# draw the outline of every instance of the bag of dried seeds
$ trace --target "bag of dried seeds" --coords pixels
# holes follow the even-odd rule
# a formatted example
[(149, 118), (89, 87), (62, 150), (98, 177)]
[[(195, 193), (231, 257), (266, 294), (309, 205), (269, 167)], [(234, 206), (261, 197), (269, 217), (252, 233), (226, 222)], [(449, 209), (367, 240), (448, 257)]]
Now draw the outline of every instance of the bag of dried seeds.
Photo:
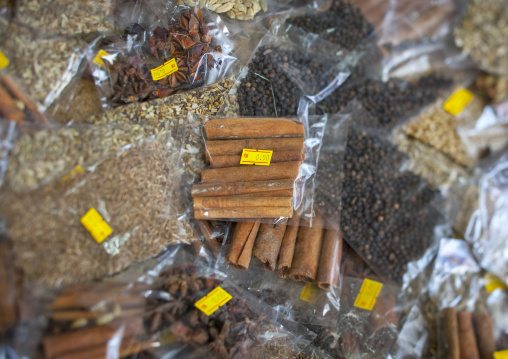
[(163, 21), (135, 36), (129, 35), (126, 40), (116, 41), (109, 45), (98, 42), (88, 51), (87, 57), (104, 107), (114, 106), (136, 102), (142, 102), (157, 98), (166, 97), (180, 90), (187, 91), (210, 85), (230, 76), (229, 73), (237, 58), (231, 53), (232, 47), (221, 28), (207, 12), (203, 12), (197, 8), (178, 8), (172, 14), (167, 24)]
[[(37, 280), (52, 286), (68, 283), (77, 283), (115, 273), (133, 262), (154, 256), (169, 244), (183, 242), (174, 236), (176, 221), (168, 217), (167, 204), (172, 198), (172, 169), (176, 160), (174, 147), (177, 134), (168, 131), (164, 122), (157, 126), (132, 123), (119, 123), (114, 125), (69, 127), (44, 130), (25, 134), (19, 138), (9, 158), (8, 168), (2, 189), (2, 212), (15, 248), (16, 262), (24, 269), (28, 280)], [(58, 266), (54, 266), (54, 258), (62, 258)]]

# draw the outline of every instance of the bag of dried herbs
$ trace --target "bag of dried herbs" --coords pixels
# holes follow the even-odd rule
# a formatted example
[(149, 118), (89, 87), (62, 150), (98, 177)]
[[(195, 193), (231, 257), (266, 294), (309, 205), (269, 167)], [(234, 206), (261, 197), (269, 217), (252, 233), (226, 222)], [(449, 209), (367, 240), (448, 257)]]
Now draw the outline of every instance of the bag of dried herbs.
[[(2, 199), (0, 211), (4, 218), (12, 240), (17, 264), (24, 269), (28, 280), (36, 280), (52, 286), (70, 283), (77, 283), (115, 273), (133, 262), (156, 256), (166, 245), (185, 241), (174, 236), (177, 221), (168, 218), (167, 203), (171, 201), (172, 171), (177, 151), (173, 147), (178, 145), (177, 134), (169, 131), (162, 122), (159, 126), (131, 123), (120, 123), (113, 125), (55, 128), (24, 134), (18, 140), (9, 158), (8, 169), (1, 192)], [(54, 258), (60, 258), (57, 266)]]
[(159, 21), (151, 28), (141, 31), (137, 34), (116, 39), (111, 43), (98, 41), (89, 49), (87, 57), (104, 107), (146, 101), (171, 95), (180, 90), (188, 91), (215, 83), (225, 78), (237, 59), (231, 53), (232, 48), (226, 36), (208, 12), (195, 8), (176, 8), (167, 22)]

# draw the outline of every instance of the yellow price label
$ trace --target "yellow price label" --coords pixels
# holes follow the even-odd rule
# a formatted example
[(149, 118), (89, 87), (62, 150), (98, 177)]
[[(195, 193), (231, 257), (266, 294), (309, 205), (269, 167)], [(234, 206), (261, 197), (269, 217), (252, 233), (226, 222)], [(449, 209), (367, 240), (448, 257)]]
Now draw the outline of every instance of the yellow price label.
[(104, 68), (106, 68), (103, 59), (104, 56), (110, 56), (110, 54), (105, 51), (101, 49), (97, 54), (93, 61), (95, 64)]
[(359, 293), (355, 301), (354, 306), (359, 308), (368, 310), (372, 310), (376, 302), (378, 296), (384, 284), (369, 279), (365, 279), (363, 283)]
[(5, 55), (0, 51), (0, 70), (8, 66), (9, 65), (9, 61)]
[(64, 181), (66, 181), (71, 177), (79, 173), (84, 173), (84, 169), (80, 166), (78, 166), (72, 170), (66, 175), (61, 179)]
[(225, 304), (232, 299), (232, 296), (219, 286), (216, 288), (207, 295), (195, 303), (195, 306), (208, 316), (212, 314), (221, 306)]
[(79, 220), (82, 224), (92, 236), (99, 244), (105, 240), (112, 232), (111, 227), (103, 219), (96, 209), (92, 208)]
[(502, 351), (498, 351), (494, 353), (494, 359), (508, 359), (508, 350), (504, 350)]
[(162, 65), (156, 68), (151, 70), (153, 80), (156, 81), (160, 80), (164, 78), (177, 71), (178, 71), (178, 67), (176, 63), (176, 60), (173, 58)]
[(492, 274), (488, 273), (487, 272), (484, 276), (485, 284), (485, 288), (488, 293), (490, 293), (497, 289), (508, 290), (508, 285), (500, 280), (500, 279)]
[(306, 284), (303, 289), (299, 298), (307, 302), (314, 303), (316, 302), (319, 294), (319, 289), (316, 285), (310, 284)]
[(449, 99), (444, 103), (443, 107), (446, 111), (455, 116), (459, 114), (467, 104), (471, 101), (474, 96), (471, 92), (466, 89), (459, 89), (451, 95)]
[(243, 149), (242, 155), (241, 157), (240, 164), (257, 165), (269, 166), (270, 164), (273, 151), (260, 150), (250, 149)]

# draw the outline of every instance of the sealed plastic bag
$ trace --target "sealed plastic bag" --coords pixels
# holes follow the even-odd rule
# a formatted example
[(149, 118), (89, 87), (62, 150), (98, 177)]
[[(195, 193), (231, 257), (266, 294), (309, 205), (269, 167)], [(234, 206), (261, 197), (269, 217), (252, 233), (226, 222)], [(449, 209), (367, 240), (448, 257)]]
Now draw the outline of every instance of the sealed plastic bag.
[[(152, 99), (165, 97), (179, 90), (189, 90), (212, 84), (226, 77), (228, 71), (236, 59), (230, 55), (231, 47), (221, 29), (213, 22), (213, 18), (206, 12), (202, 13), (198, 8), (181, 8), (172, 13), (169, 23), (161, 25), (135, 36), (129, 34), (126, 40), (119, 39), (109, 45), (104, 46), (99, 42), (89, 50), (88, 60), (104, 106), (141, 102)], [(96, 61), (97, 55), (103, 61)]]

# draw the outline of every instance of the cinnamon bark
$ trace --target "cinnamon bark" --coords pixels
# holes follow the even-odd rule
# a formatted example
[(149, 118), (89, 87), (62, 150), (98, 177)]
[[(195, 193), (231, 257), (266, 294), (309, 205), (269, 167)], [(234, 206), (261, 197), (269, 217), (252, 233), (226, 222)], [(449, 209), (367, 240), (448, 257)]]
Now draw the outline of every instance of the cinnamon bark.
[(287, 225), (287, 220), (277, 224), (264, 224), (260, 226), (258, 238), (253, 252), (254, 256), (261, 260), (264, 266), (264, 269), (268, 271), (274, 271), (279, 253), (282, 241)]
[(233, 237), (232, 242), (225, 259), (228, 264), (233, 267), (242, 270), (247, 270), (249, 266), (252, 255), (252, 251), (260, 225), (260, 220), (254, 223), (242, 222), (237, 223)]
[[(119, 358), (135, 354), (144, 350), (160, 346), (158, 342), (154, 340), (149, 340), (141, 342), (133, 338), (126, 338), (121, 341), (120, 346), (116, 352), (115, 350), (112, 354)], [(103, 359), (108, 357), (108, 348), (107, 344), (100, 345), (75, 352), (69, 353), (58, 357), (58, 359)]]
[(206, 141), (206, 154), (208, 161), (210, 157), (229, 155), (241, 155), (244, 149), (270, 150), (275, 152), (296, 151), (303, 154), (304, 148), (304, 138), (268, 138), (254, 139), (232, 140), (224, 140)]
[[(69, 321), (79, 319), (96, 319), (100, 317), (104, 313), (100, 312), (94, 311), (68, 310), (70, 311), (56, 311), (51, 314), (51, 319), (55, 321)], [(117, 319), (126, 318), (144, 314), (144, 306), (139, 308), (123, 310), (118, 316), (114, 318)]]
[(14, 101), (10, 96), (6, 90), (0, 85), (0, 114), (8, 120), (10, 121), (19, 122), (23, 121), (24, 117), (24, 113), (18, 109)]
[(193, 197), (212, 196), (237, 195), (264, 192), (271, 192), (281, 190), (289, 190), (293, 191), (294, 181), (290, 179), (283, 180), (254, 181), (236, 182), (230, 182), (219, 184), (197, 184), (192, 186), (191, 193)]
[(343, 240), (339, 230), (331, 229), (327, 229), (324, 236), (318, 270), (317, 281), (319, 288), (326, 290), (330, 290), (331, 287), (337, 287), (339, 280), (340, 265), (342, 254)]
[(125, 321), (115, 321), (111, 323), (60, 334), (48, 337), (43, 340), (43, 347), (46, 358), (54, 358), (67, 353), (92, 347), (107, 343), (117, 332), (120, 327), (124, 326), (123, 336), (128, 337), (139, 335), (144, 333), (143, 317), (136, 317)]
[(237, 195), (237, 196), (242, 197), (289, 197), (293, 197), (294, 193), (294, 189), (289, 189), (285, 190), (271, 191), (264, 192), (260, 192), (244, 194)]
[(457, 320), (459, 336), (460, 354), (460, 359), (480, 359), (474, 331), (472, 319), (472, 314), (469, 312), (461, 312), (457, 314)]
[(196, 221), (201, 232), (205, 239), (211, 251), (216, 255), (219, 253), (220, 249), (220, 245), (215, 239), (213, 236), (213, 232), (208, 222), (208, 221), (207, 221), (200, 220)]
[(445, 343), (446, 359), (460, 359), (459, 331), (458, 330), (457, 315), (454, 307), (449, 307), (442, 310), (442, 325), (444, 329), (445, 339)]
[(108, 303), (116, 303), (124, 307), (137, 307), (145, 304), (145, 297), (141, 294), (120, 293), (102, 292), (94, 292), (88, 293), (77, 292), (69, 294), (65, 294), (57, 298), (52, 305), (52, 309), (79, 308), (83, 308), (87, 309), (101, 302)]
[(271, 164), (270, 166), (243, 166), (226, 168), (202, 170), (201, 177), (202, 183), (216, 183), (235, 182), (258, 181), (272, 180), (289, 179), (296, 179), (298, 175), (301, 162), (283, 162)]
[(195, 197), (193, 203), (194, 209), (204, 210), (209, 209), (223, 208), (225, 209), (229, 208), (260, 207), (288, 207), (292, 205), (293, 201), (292, 197), (249, 197), (227, 196), (220, 197)]
[(305, 135), (305, 131), (303, 123), (294, 119), (282, 118), (224, 118), (211, 120), (205, 123), (205, 131), (208, 139), (230, 139), (253, 138), (280, 137), (300, 137)]
[[(239, 166), (241, 159), (241, 155), (222, 155), (218, 156), (210, 156), (210, 164), (211, 168), (222, 168)], [(271, 163), (285, 162), (294, 161), (303, 161), (303, 156), (301, 151), (283, 151), (281, 152), (273, 152), (271, 159)]]
[(323, 230), (324, 220), (321, 215), (317, 215), (314, 220), (313, 227), (300, 227), (295, 248), (295, 253), (289, 275), (291, 279), (296, 281), (315, 282), (317, 274), (322, 243), (324, 228)]
[(477, 314), (473, 316), (474, 323), (476, 336), (480, 357), (482, 359), (492, 359), (496, 350), (496, 345), (494, 336), (493, 331), (493, 320), (491, 316), (486, 314)]
[(4, 75), (1, 79), (4, 85), (10, 92), (13, 96), (22, 102), (29, 111), (31, 111), (39, 123), (45, 124), (49, 124), (49, 120), (39, 111), (37, 107), (21, 89), (15, 81), (8, 75)]
[(12, 246), (10, 242), (1, 236), (0, 239), (0, 335), (6, 332), (13, 327), (16, 322), (18, 316), (17, 299), (17, 292), (15, 286), (15, 276)]
[(279, 266), (278, 264), (279, 276), (282, 278), (287, 278), (290, 269), (292, 264), (295, 248), (296, 241), (298, 233), (300, 221), (300, 216), (296, 213), (289, 221), (285, 231), (281, 246), (279, 257)]
[(239, 208), (217, 209), (208, 209), (204, 210), (200, 209), (195, 209), (194, 214), (196, 219), (247, 219), (270, 218), (277, 218), (281, 217), (290, 218), (293, 216), (293, 207), (292, 203), (290, 207), (249, 207)]

